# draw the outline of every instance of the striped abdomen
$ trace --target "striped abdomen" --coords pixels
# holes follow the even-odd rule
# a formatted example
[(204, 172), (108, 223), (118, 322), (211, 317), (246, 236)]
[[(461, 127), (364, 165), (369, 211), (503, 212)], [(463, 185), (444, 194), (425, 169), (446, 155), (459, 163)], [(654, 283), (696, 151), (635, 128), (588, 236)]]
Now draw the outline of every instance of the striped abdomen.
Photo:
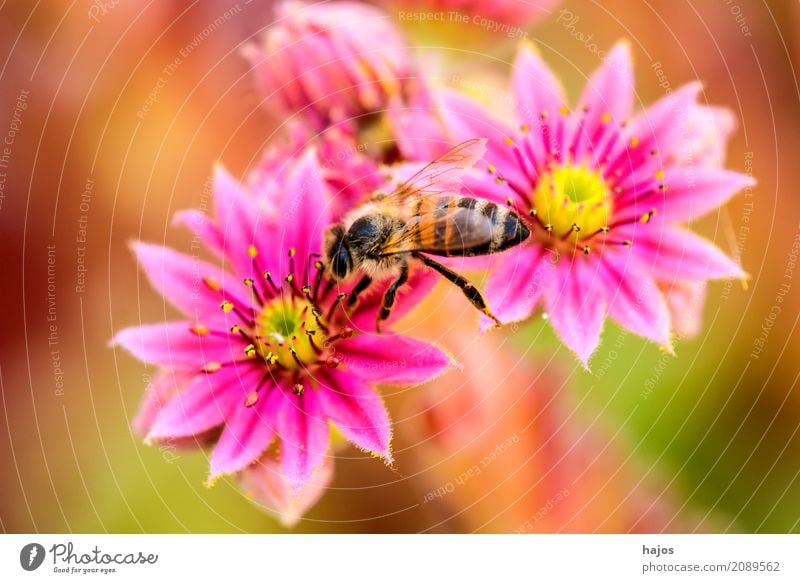
[(413, 239), (415, 250), (443, 256), (465, 256), (491, 254), (515, 246), (528, 238), (530, 232), (517, 214), (508, 208), (486, 200), (467, 197), (445, 197), (422, 198), (414, 203), (413, 215), (406, 228), (406, 240)]

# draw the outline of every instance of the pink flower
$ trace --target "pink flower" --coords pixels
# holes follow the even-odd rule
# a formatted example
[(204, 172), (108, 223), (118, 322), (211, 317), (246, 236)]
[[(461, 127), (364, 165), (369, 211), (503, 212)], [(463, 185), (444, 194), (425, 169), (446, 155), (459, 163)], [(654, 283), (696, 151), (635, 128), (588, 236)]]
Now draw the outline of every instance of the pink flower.
[(277, 459), (268, 454), (240, 472), (239, 479), (245, 492), (259, 505), (265, 510), (276, 515), (282, 524), (288, 528), (294, 527), (302, 517), (324, 494), (333, 477), (334, 466), (332, 457), (327, 455), (314, 471), (298, 495), (287, 479)]
[[(430, 344), (399, 335), (369, 335), (361, 330), (372, 330), (386, 282), (365, 296), (350, 315), (345, 314), (343, 298), (351, 289), (332, 285), (318, 260), (324, 232), (330, 223), (331, 204), (315, 151), (308, 149), (298, 158), (286, 162), (270, 184), (263, 182), (252, 192), (218, 167), (214, 181), (214, 219), (194, 210), (178, 213), (176, 221), (190, 226), (207, 248), (219, 256), (226, 269), (158, 245), (135, 242), (133, 248), (153, 287), (184, 315), (182, 320), (142, 325), (120, 331), (112, 341), (143, 361), (161, 367), (135, 424), (152, 442), (198, 438), (215, 441), (210, 460), (210, 482), (224, 474), (241, 472), (261, 457), (274, 441), (279, 442), (282, 477), (296, 495), (327, 459), (330, 422), (353, 444), (391, 463), (391, 428), (388, 414), (372, 383), (417, 384), (441, 374), (452, 362), (447, 355)], [(430, 290), (433, 279), (414, 273), (389, 322), (396, 320)]]
[(545, 309), (553, 328), (586, 367), (598, 344), (607, 315), (623, 327), (671, 350), (671, 334), (676, 325), (662, 290), (701, 284), (711, 279), (747, 277), (741, 268), (712, 244), (680, 225), (717, 209), (738, 191), (755, 183), (749, 176), (718, 168), (727, 129), (712, 131), (719, 112), (696, 103), (701, 88), (696, 82), (683, 86), (631, 118), (634, 100), (633, 71), (628, 44), (622, 41), (610, 51), (605, 63), (591, 76), (576, 108), (570, 109), (559, 81), (530, 43), (523, 43), (515, 63), (512, 85), (519, 128), (509, 127), (463, 96), (452, 92), (442, 95), (442, 114), (455, 139), (488, 135), (487, 172), (464, 184), (479, 196), (507, 201), (530, 219), (532, 234), (528, 242), (504, 255), (491, 273), (485, 292), (493, 312), (504, 322), (526, 320), (540, 304)]
[(275, 22), (266, 32), (260, 44), (247, 44), (241, 52), (250, 63), (269, 108), (278, 118), (297, 114), (314, 129), (319, 130), (343, 119), (357, 118), (358, 123), (369, 123), (369, 114), (380, 112), (390, 99), (404, 94), (411, 69), (406, 43), (387, 15), (375, 7), (355, 2), (333, 2), (309, 5), (295, 1), (287, 1), (278, 4), (275, 10)]

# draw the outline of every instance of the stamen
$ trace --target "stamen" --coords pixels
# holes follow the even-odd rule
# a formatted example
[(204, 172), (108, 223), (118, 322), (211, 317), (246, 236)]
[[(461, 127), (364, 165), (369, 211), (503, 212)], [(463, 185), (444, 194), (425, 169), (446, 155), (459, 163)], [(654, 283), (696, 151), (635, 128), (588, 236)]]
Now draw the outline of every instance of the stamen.
[(329, 311), (326, 320), (329, 322), (333, 322), (333, 316), (337, 308), (341, 305), (343, 305), (343, 301), (346, 297), (347, 294), (343, 293), (339, 293), (337, 296), (337, 300), (334, 302)]
[(196, 324), (190, 328), (191, 332), (198, 336), (205, 336), (209, 334), (209, 329), (207, 326), (200, 324)]
[(218, 371), (222, 368), (222, 364), (217, 361), (211, 361), (203, 365), (201, 369), (202, 372), (207, 373), (213, 373)]
[(280, 288), (275, 284), (269, 271), (264, 271), (263, 275), (265, 280), (268, 282), (275, 293), (278, 294), (280, 293)]
[(254, 294), (259, 304), (263, 306), (265, 303), (264, 299), (260, 293), (257, 286), (252, 278), (244, 278), (243, 282), (245, 286), (252, 288)]
[(213, 291), (217, 292), (221, 290), (221, 284), (217, 279), (210, 276), (203, 277), (203, 282), (207, 288)]
[(295, 383), (292, 389), (293, 394), (297, 396), (301, 396), (304, 392), (304, 385), (300, 383)]
[(348, 326), (345, 326), (340, 333), (333, 336), (328, 339), (326, 346), (332, 345), (332, 344), (341, 339), (347, 339), (352, 337), (354, 330)]

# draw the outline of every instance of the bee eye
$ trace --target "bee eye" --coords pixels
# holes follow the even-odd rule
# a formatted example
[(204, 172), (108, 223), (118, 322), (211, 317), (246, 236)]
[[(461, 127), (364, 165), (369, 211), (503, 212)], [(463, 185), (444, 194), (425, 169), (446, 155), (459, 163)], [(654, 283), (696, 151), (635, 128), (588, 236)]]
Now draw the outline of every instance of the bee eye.
[(333, 254), (331, 258), (331, 269), (337, 278), (342, 279), (346, 277), (350, 270), (350, 256), (348, 250), (342, 245), (340, 245)]

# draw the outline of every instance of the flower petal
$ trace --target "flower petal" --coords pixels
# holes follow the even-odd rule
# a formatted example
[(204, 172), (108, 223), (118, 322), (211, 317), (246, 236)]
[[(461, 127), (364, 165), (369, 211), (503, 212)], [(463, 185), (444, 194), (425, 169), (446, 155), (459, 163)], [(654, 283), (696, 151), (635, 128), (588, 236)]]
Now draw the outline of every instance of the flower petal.
[(532, 42), (522, 41), (514, 63), (511, 82), (517, 108), (517, 115), (520, 120), (526, 121), (532, 125), (539, 120), (540, 114), (545, 111), (554, 116), (566, 102), (564, 89), (559, 79), (543, 60), (537, 47)]
[(654, 229), (640, 228), (634, 238), (631, 250), (641, 265), (643, 270), (659, 280), (671, 283), (677, 281), (701, 281), (726, 278), (746, 278), (745, 274), (741, 267), (728, 257), (717, 247), (709, 241), (682, 228), (660, 224), (653, 224)]
[(137, 412), (132, 422), (133, 431), (141, 436), (146, 436), (150, 431), (157, 416), (168, 401), (173, 398), (196, 373), (195, 371), (187, 371), (163, 369), (156, 373), (148, 385)]
[[(613, 173), (619, 170), (629, 177), (622, 182), (624, 187), (641, 183), (655, 174), (666, 160), (672, 159), (682, 148), (681, 138), (684, 134), (691, 110), (696, 107), (697, 96), (703, 87), (698, 81), (684, 85), (658, 101), (635, 116), (625, 129), (625, 139), (619, 141), (619, 147), (609, 154), (610, 163), (606, 165), (607, 172)], [(656, 152), (658, 156), (652, 156), (650, 152)]]
[(258, 376), (250, 376), (234, 388), (238, 398), (234, 402), (233, 411), (227, 415), (225, 427), (211, 455), (209, 482), (224, 474), (234, 473), (243, 469), (259, 458), (270, 444), (276, 434), (277, 420), (277, 411), (284, 399), (284, 390), (278, 386), (265, 386), (261, 390), (269, 393), (260, 395), (259, 401), (252, 407), (245, 406), (244, 401), (246, 395), (258, 386)]
[(297, 492), (306, 484), (316, 468), (322, 463), (327, 451), (329, 439), (329, 425), (319, 402), (319, 396), (310, 388), (298, 398), (287, 392), (283, 396), (278, 416), (278, 428), (281, 439), (281, 456), (283, 471), (293, 491)]
[(337, 356), (348, 371), (362, 379), (373, 382), (392, 384), (419, 384), (430, 380), (442, 374), (453, 362), (448, 355), (431, 344), (399, 335), (379, 334), (362, 334), (337, 344)]
[(244, 305), (250, 305), (249, 300), (243, 300), (241, 292), (242, 284), (219, 268), (195, 257), (191, 257), (166, 247), (134, 241), (131, 246), (141, 266), (154, 288), (174, 306), (186, 315), (202, 320), (221, 315), (220, 304), (224, 297), (222, 291), (216, 291), (207, 285), (205, 281), (213, 281), (219, 284), (228, 296)]
[(191, 322), (180, 321), (145, 325), (123, 329), (116, 334), (110, 343), (115, 346), (122, 346), (138, 359), (149, 364), (156, 364), (197, 371), (205, 364), (211, 362), (225, 362), (241, 357), (243, 344), (237, 337), (221, 337), (213, 335), (198, 335), (192, 331), (193, 326)]
[(719, 208), (737, 193), (743, 189), (752, 187), (757, 183), (751, 176), (731, 171), (715, 169), (694, 168), (670, 168), (666, 170), (665, 181), (668, 187), (664, 201), (664, 215), (673, 221), (691, 221)]
[(256, 463), (241, 471), (239, 478), (246, 493), (265, 509), (277, 515), (281, 523), (288, 528), (294, 527), (302, 517), (325, 493), (333, 478), (334, 461), (332, 456), (325, 456), (322, 462), (315, 470), (300, 493), (295, 493), (285, 478), (279, 462), (274, 456), (267, 454)]
[(697, 336), (702, 329), (703, 310), (707, 293), (707, 285), (703, 282), (678, 282), (674, 284), (662, 284), (661, 288), (665, 295), (671, 318), (673, 332), (682, 338), (692, 338)]
[(478, 137), (488, 138), (486, 153), (483, 160), (478, 162), (477, 167), (484, 171), (489, 163), (496, 165), (501, 175), (516, 185), (526, 184), (527, 180), (515, 162), (505, 140), (516, 133), (511, 127), (488, 114), (487, 109), (460, 93), (450, 90), (441, 90), (437, 95), (438, 108), (443, 121), (456, 143)]
[(558, 283), (554, 282), (549, 293), (545, 295), (547, 311), (554, 329), (565, 344), (575, 352), (584, 367), (588, 369), (589, 360), (599, 343), (606, 312), (605, 294), (596, 269), (599, 263), (595, 261), (589, 262), (578, 256), (574, 261), (562, 261), (558, 268)]
[(601, 143), (601, 138), (606, 131), (619, 132), (623, 123), (627, 122), (632, 110), (635, 91), (632, 59), (629, 42), (624, 40), (617, 43), (610, 51), (597, 71), (589, 78), (583, 94), (578, 103), (581, 111), (586, 107), (586, 113), (576, 131), (581, 132), (577, 145), (575, 158), (580, 159)]
[(330, 370), (324, 372), (325, 385), (320, 387), (319, 396), (322, 408), (325, 414), (337, 427), (345, 437), (361, 449), (378, 454), (391, 463), (391, 425), (388, 414), (381, 398), (371, 386), (348, 371)]
[(223, 241), (222, 236), (216, 224), (206, 214), (198, 210), (190, 209), (177, 212), (173, 215), (172, 224), (184, 226), (191, 230), (194, 235), (199, 238), (208, 249), (219, 255), (223, 254)]
[(311, 254), (320, 252), (324, 233), (330, 222), (330, 202), (327, 189), (323, 179), (323, 173), (318, 164), (314, 148), (307, 148), (299, 160), (294, 163), (288, 172), (280, 203), (280, 226), (277, 230), (277, 243), (282, 253), (279, 273), (288, 275), (290, 264), (288, 254), (290, 249), (294, 249), (297, 256), (295, 269), (305, 269), (305, 263)]
[[(548, 288), (555, 275), (557, 263), (553, 260), (554, 254), (537, 246), (521, 245), (502, 255), (496, 266), (491, 270), (485, 290), (485, 297), (492, 311), (501, 322), (506, 323), (521, 321), (528, 318), (534, 311), (539, 300)], [(489, 318), (482, 315), (480, 324), (482, 332), (494, 326), (494, 322)]]
[(147, 436), (148, 440), (172, 439), (197, 435), (221, 425), (231, 416), (236, 406), (243, 403), (245, 394), (253, 389), (259, 378), (258, 370), (254, 367), (241, 368), (227, 367), (212, 374), (200, 374), (193, 377), (161, 410)]
[(622, 327), (660, 344), (671, 351), (670, 328), (670, 316), (664, 297), (652, 278), (638, 273), (634, 266), (627, 265), (625, 254), (621, 253), (614, 255), (606, 250), (603, 258), (602, 267), (598, 272), (605, 282), (609, 305), (608, 310), (610, 316)]
[[(398, 289), (395, 305), (388, 319), (383, 322), (384, 328), (388, 328), (410, 311), (429, 294), (438, 281), (438, 276), (428, 269), (412, 267), (411, 274), (407, 283)], [(383, 297), (387, 289), (392, 282), (392, 278), (386, 278), (385, 280), (374, 283), (360, 298), (356, 310), (351, 316), (350, 326), (357, 330), (372, 333), (375, 329), (378, 312), (382, 304)], [(336, 292), (349, 293), (355, 283), (346, 287), (339, 286)]]

